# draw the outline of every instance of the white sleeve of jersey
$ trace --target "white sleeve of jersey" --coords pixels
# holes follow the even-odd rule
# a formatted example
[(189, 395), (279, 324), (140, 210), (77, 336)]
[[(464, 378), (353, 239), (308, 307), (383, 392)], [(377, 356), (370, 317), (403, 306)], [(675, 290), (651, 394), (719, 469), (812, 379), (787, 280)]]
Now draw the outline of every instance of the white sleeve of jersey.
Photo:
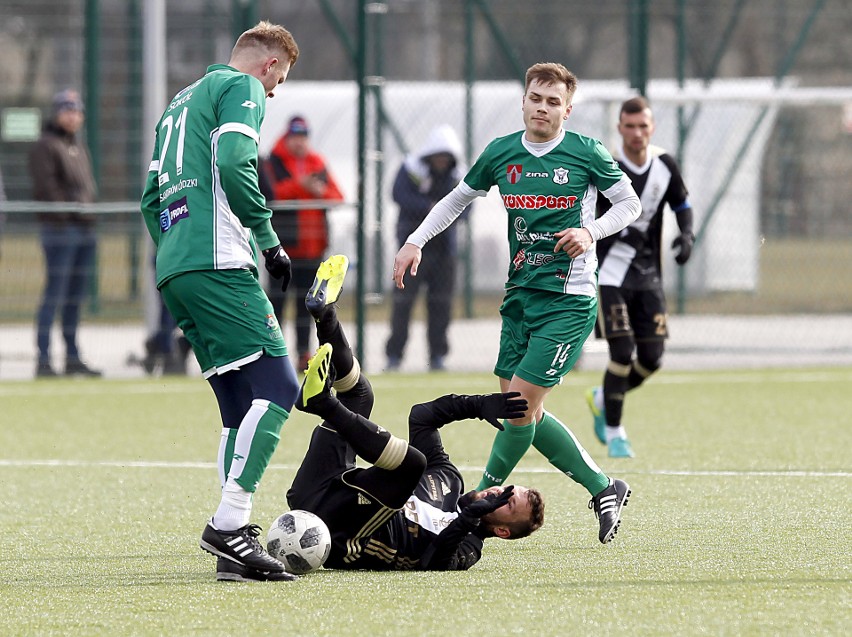
[(410, 234), (406, 241), (421, 248), (431, 239), (450, 226), (477, 197), (487, 194), (470, 188), (464, 181), (460, 181), (456, 187), (436, 204), (414, 232)]
[(612, 204), (608, 211), (599, 218), (590, 223), (586, 228), (595, 241), (619, 232), (639, 217), (641, 213), (641, 203), (628, 177), (624, 175), (617, 183), (602, 193)]

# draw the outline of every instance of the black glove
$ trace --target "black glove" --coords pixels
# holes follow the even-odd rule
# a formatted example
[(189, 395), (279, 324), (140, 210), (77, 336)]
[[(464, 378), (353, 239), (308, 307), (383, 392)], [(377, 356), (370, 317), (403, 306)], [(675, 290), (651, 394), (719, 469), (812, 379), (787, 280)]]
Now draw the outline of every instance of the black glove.
[(508, 503), (513, 494), (514, 485), (507, 485), (501, 493), (490, 493), (484, 497), (470, 504), (462, 510), (464, 514), (476, 518), (480, 518), (495, 511)]
[(265, 261), (265, 265), (266, 269), (273, 278), (281, 280), (281, 286), (282, 292), (286, 291), (291, 279), (291, 259), (281, 245), (262, 251)]
[(529, 407), (526, 399), (517, 398), (522, 394), (518, 392), (508, 392), (506, 393), (497, 393), (486, 395), (481, 395), (477, 397), (478, 418), (487, 421), (500, 431), (505, 430), (500, 419), (515, 419), (523, 417)]
[(679, 248), (679, 251), (675, 257), (676, 262), (679, 266), (685, 264), (690, 258), (695, 238), (693, 232), (683, 232), (673, 241), (672, 246), (673, 250)]

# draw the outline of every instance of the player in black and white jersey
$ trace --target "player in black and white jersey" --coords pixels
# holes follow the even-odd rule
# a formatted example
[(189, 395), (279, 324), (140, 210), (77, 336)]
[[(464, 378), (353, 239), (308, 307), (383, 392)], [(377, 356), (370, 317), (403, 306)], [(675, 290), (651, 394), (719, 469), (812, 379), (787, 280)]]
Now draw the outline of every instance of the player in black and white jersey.
[[(618, 130), (623, 139), (622, 151), (613, 154), (622, 170), (630, 179), (642, 205), (641, 216), (619, 233), (599, 240), (597, 247), (599, 266), (599, 302), (598, 331), (608, 342), (610, 359), (601, 386), (588, 390), (586, 397), (594, 418), (595, 432), (600, 442), (607, 444), (609, 457), (633, 457), (634, 453), (622, 422), (625, 394), (640, 385), (661, 366), (665, 340), (668, 336), (666, 302), (663, 291), (661, 269), (663, 213), (667, 205), (675, 214), (680, 233), (671, 247), (678, 249), (675, 259), (680, 266), (688, 262), (694, 242), (692, 210), (680, 171), (675, 160), (661, 149), (650, 144), (654, 129), (653, 113), (648, 102), (644, 97), (634, 97), (622, 103), (619, 117)], [(608, 202), (599, 200), (599, 214), (605, 213)]]
[[(495, 486), (483, 491), (464, 492), (464, 481), (442, 446), (439, 429), (450, 422), (479, 417), (502, 429), (499, 419), (521, 417), (528, 405), (517, 393), (463, 396), (449, 395), (412, 407), (409, 416), (409, 441), (398, 438), (368, 419), (373, 405), (373, 391), (352, 352), (338, 320), (335, 306), (349, 262), (339, 254), (322, 263), (305, 303), (316, 320), (320, 348), (310, 362), (296, 407), (324, 418), (312, 434), (310, 446), (286, 498), (291, 509), (304, 509), (319, 515), (330, 528), (333, 544), (326, 568), (385, 570), (467, 570), (480, 559), (484, 538), (514, 539), (526, 536), (541, 527), (544, 507), (540, 492), (520, 486)], [(355, 466), (356, 455), (373, 465), (367, 468)]]

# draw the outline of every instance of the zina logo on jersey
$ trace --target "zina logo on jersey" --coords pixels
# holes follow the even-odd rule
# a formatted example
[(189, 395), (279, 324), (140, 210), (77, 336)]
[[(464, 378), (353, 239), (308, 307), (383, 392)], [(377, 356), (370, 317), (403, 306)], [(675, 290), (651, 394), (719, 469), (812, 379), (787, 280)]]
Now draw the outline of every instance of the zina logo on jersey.
[(510, 164), (512, 165), (507, 165), (506, 172), (507, 179), (510, 184), (516, 184), (521, 178), (523, 171), (521, 164)]

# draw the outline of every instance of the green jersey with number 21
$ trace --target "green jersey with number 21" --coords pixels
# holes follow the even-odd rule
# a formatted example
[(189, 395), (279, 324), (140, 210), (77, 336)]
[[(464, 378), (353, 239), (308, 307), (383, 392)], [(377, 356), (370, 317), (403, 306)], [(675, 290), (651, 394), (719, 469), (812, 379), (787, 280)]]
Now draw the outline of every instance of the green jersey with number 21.
[[(261, 123), (264, 117), (266, 93), (260, 80), (225, 65), (212, 65), (203, 77), (175, 95), (157, 125), (155, 145), (141, 208), (149, 231), (157, 246), (157, 281), (158, 287), (174, 276), (188, 271), (230, 269), (256, 269), (255, 247), (251, 231), (254, 230), (261, 250), (278, 243), (268, 223), (271, 215), (257, 184), (257, 148)], [(226, 163), (229, 170), (219, 170)]]

